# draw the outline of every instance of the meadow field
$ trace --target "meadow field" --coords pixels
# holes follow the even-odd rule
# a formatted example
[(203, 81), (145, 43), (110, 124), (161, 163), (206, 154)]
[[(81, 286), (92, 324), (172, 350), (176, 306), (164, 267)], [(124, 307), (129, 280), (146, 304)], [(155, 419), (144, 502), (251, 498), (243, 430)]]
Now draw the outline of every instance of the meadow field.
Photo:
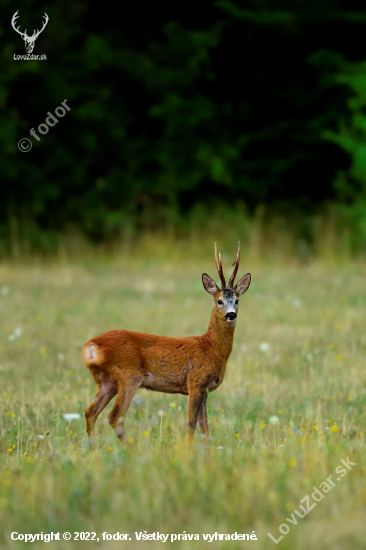
[[(0, 393), (0, 546), (4, 549), (29, 547), (29, 543), (11, 540), (11, 533), (56, 533), (95, 532), (99, 541), (61, 540), (48, 543), (50, 548), (67, 549), (86, 545), (93, 548), (159, 548), (163, 542), (136, 540), (135, 533), (199, 534), (199, 540), (166, 541), (177, 548), (243, 548), (297, 550), (357, 550), (366, 548), (366, 308), (365, 261), (323, 256), (305, 258), (247, 253), (243, 242), (239, 276), (252, 272), (252, 286), (241, 299), (233, 350), (222, 386), (208, 397), (208, 412), (211, 435), (206, 449), (197, 430), (192, 450), (185, 447), (186, 397), (138, 390), (126, 418), (127, 445), (121, 445), (106, 420), (113, 401), (99, 417), (96, 428), (97, 452), (88, 453), (84, 414), (95, 393), (95, 384), (81, 360), (81, 347), (90, 338), (114, 327), (172, 336), (199, 335), (207, 330), (213, 299), (202, 289), (201, 273), (205, 271), (218, 281), (211, 240), (193, 249), (188, 243), (161, 244), (147, 241), (138, 246), (107, 253), (90, 250), (81, 256), (60, 254), (52, 259), (21, 259), (0, 262)], [(333, 483), (307, 514), (300, 511), (306, 500), (330, 475)], [(255, 533), (256, 540), (205, 541), (203, 535)], [(235, 258), (236, 240), (229, 245), (220, 245), (227, 274)], [(130, 534), (127, 542), (102, 540), (102, 532)], [(279, 540), (281, 524), (284, 535), (277, 545), (266, 533)], [(65, 419), (64, 414), (79, 414), (81, 418)], [(342, 459), (348, 466), (338, 475)], [(44, 542), (34, 542), (36, 549)]]

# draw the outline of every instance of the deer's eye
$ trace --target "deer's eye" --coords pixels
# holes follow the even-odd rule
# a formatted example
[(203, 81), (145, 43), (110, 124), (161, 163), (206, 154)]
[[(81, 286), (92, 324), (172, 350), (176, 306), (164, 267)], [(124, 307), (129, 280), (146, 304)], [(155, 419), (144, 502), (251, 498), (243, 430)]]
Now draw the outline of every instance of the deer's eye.
[(218, 300), (217, 304), (218, 302), (218, 305), (222, 305), (223, 304), (222, 300)]
[(235, 305), (238, 305), (239, 301), (237, 299), (235, 302)]

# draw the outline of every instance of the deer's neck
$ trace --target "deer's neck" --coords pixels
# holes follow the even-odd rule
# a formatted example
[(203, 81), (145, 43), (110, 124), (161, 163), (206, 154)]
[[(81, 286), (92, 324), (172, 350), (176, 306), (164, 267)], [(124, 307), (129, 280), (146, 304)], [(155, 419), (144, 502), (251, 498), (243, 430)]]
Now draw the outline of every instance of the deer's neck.
[(235, 327), (236, 322), (230, 323), (221, 317), (218, 317), (215, 308), (212, 312), (210, 321), (206, 336), (214, 346), (216, 353), (221, 356), (225, 364), (232, 350)]

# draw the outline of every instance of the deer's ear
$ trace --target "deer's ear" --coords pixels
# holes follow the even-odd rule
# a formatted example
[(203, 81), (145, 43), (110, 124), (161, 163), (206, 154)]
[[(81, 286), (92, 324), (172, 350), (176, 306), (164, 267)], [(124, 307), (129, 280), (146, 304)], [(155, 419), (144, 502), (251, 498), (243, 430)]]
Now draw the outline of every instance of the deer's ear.
[(251, 275), (252, 274), (248, 273), (242, 277), (238, 282), (235, 287), (235, 292), (240, 296), (245, 293), (248, 289), (250, 285), (251, 281)]
[(213, 295), (219, 290), (214, 280), (209, 276), (205, 273), (202, 275), (202, 279), (203, 285), (206, 291), (212, 295)]

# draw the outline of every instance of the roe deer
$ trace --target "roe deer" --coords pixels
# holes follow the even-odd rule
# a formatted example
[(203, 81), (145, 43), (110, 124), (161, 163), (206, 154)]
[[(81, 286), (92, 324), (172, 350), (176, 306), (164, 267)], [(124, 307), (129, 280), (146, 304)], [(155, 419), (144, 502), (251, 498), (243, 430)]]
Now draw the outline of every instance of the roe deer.
[(239, 298), (249, 287), (252, 276), (248, 273), (242, 277), (234, 288), (234, 281), (238, 270), (240, 257), (240, 243), (238, 243), (238, 250), (233, 272), (227, 287), (222, 268), (221, 255), (217, 253), (217, 247), (215, 242), (215, 258), (222, 289), (218, 287), (213, 279), (204, 272), (202, 279), (205, 290), (213, 296), (214, 304), (208, 329), (204, 335), (178, 338), (153, 335), (125, 330), (111, 330), (88, 341), (83, 348), (83, 361), (91, 373), (98, 387), (95, 397), (85, 413), (90, 449), (94, 444), (94, 426), (98, 416), (113, 397), (117, 395), (116, 403), (109, 415), (109, 421), (120, 441), (124, 436), (124, 421), (126, 413), (137, 389), (141, 388), (168, 393), (177, 393), (188, 395), (187, 416), (187, 442), (191, 442), (198, 421), (203, 437), (207, 439), (209, 432), (206, 408), (207, 393), (216, 389), (223, 381), (227, 362), (232, 349), (234, 332), (238, 308)]

